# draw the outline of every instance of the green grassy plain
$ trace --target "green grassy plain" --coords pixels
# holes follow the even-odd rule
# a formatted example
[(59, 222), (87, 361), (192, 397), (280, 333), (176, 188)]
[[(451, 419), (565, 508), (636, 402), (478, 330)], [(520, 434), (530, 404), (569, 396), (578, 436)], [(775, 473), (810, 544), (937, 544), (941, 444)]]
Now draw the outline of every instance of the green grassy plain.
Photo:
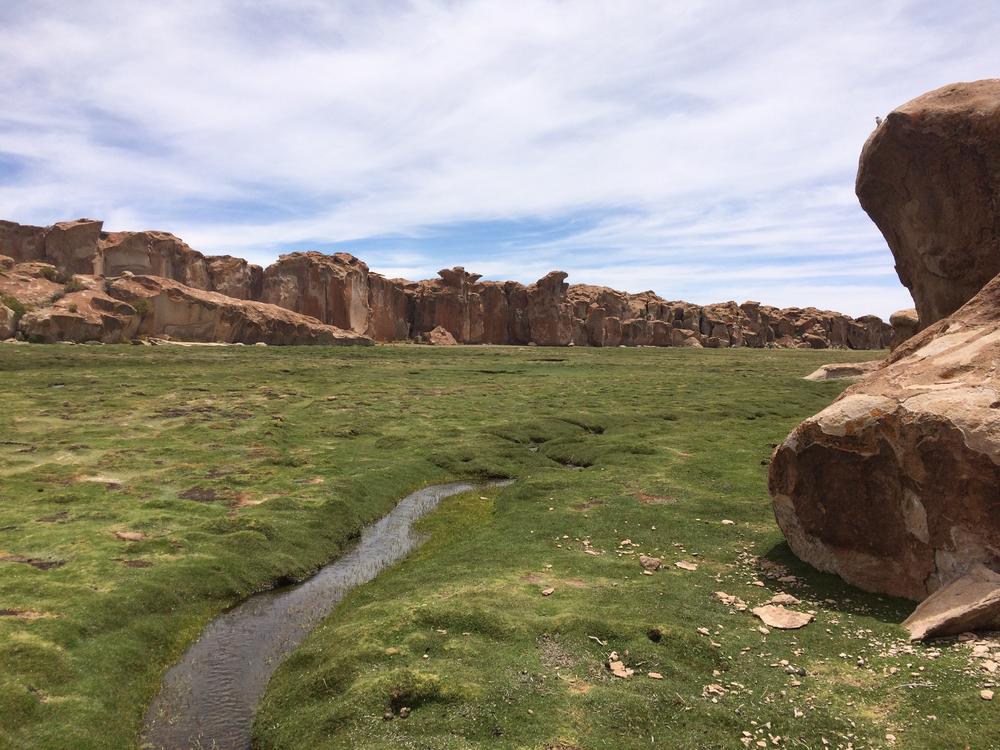
[[(402, 563), (352, 594), (275, 675), (254, 728), (259, 748), (673, 748), (814, 747), (988, 748), (1000, 746), (996, 704), (978, 699), (983, 682), (963, 645), (908, 646), (898, 625), (911, 605), (862, 594), (792, 559), (774, 523), (765, 487), (769, 451), (797, 422), (828, 404), (844, 385), (799, 379), (824, 362), (869, 359), (878, 353), (737, 350), (501, 348), (205, 348), (81, 346), (1, 346), (0, 365), (0, 748), (135, 748), (143, 712), (163, 673), (215, 614), (275, 581), (299, 578), (344, 550), (363, 524), (381, 515), (410, 490), (431, 483), (469, 477), (513, 477), (510, 487), (456, 496), (421, 523), (429, 541)], [(761, 632), (760, 620), (719, 603), (715, 591), (734, 593), (753, 607), (781, 590), (796, 594), (817, 619), (802, 630)], [(603, 661), (615, 649), (636, 672), (629, 679), (612, 678)], [(641, 576), (638, 553), (664, 557), (665, 569)], [(412, 715), (385, 721), (383, 712), (406, 705)], [(679, 559), (697, 563), (695, 572), (674, 567)]]

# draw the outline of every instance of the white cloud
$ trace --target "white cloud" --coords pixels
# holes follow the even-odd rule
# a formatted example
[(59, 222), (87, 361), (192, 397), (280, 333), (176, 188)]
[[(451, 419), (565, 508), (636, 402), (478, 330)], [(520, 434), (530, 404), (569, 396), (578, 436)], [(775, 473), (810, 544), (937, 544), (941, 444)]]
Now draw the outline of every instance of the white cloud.
[[(26, 160), (20, 174), (0, 178), (0, 217), (42, 223), (82, 215), (104, 217), (111, 228), (157, 227), (173, 231), (207, 252), (235, 252), (266, 262), (283, 246), (400, 236), (397, 250), (374, 253), (374, 267), (414, 271), (458, 263), (496, 276), (521, 277), (531, 269), (564, 267), (593, 281), (655, 288), (666, 297), (785, 299), (800, 305), (831, 298), (847, 311), (888, 313), (900, 298), (885, 245), (857, 206), (851, 189), (857, 156), (876, 115), (943, 83), (993, 76), (1000, 67), (1000, 22), (987, 3), (871, 2), (759, 3), (574, 0), (361, 2), (203, 0), (152, 5), (84, 0), (26, 4), (0, 9), (0, 154)], [(591, 217), (582, 230), (536, 243), (513, 237), (487, 259), (435, 248), (426, 229), (480, 221), (556, 221), (567, 216)], [(825, 275), (839, 276), (852, 294), (830, 292)], [(820, 262), (827, 274), (806, 277)], [(844, 257), (837, 274), (829, 258)]]

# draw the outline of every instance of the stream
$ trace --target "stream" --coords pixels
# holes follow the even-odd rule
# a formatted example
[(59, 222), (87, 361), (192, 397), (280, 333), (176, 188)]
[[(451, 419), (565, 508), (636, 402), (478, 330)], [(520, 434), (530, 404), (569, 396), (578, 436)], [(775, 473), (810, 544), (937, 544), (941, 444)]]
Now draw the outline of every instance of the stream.
[(194, 747), (218, 750), (249, 750), (251, 746), (251, 727), (257, 705), (274, 670), (308, 634), (354, 588), (374, 579), (382, 570), (403, 558), (422, 541), (412, 530), (412, 524), (435, 508), (442, 499), (481, 487), (507, 485), (509, 480), (480, 484), (460, 482), (429, 486), (404, 497), (389, 514), (364, 529), (359, 544), (300, 584), (259, 593), (214, 619), (178, 662), (165, 673), (160, 690), (146, 712), (142, 734), (142, 747), (158, 750), (187, 750)]

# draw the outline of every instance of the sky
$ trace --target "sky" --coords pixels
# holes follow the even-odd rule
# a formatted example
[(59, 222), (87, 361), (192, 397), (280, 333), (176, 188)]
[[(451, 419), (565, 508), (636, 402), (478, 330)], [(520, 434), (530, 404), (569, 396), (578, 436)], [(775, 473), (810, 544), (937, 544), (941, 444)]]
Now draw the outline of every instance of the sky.
[(891, 254), (853, 195), (858, 156), (879, 115), (946, 83), (1000, 76), (1000, 16), (993, 1), (669, 2), (665, 0), (414, 0), (209, 0), (136, 3), (118, 0), (0, 2), (0, 218), (41, 225), (78, 217), (103, 218), (107, 230), (158, 229), (173, 232), (205, 254), (235, 254), (264, 265), (292, 250), (350, 251), (387, 276), (431, 279), (439, 268), (461, 265), (488, 278), (532, 282), (554, 268), (568, 271), (570, 280), (701, 303), (752, 299), (779, 306), (813, 306), (884, 317), (913, 303), (894, 273)]

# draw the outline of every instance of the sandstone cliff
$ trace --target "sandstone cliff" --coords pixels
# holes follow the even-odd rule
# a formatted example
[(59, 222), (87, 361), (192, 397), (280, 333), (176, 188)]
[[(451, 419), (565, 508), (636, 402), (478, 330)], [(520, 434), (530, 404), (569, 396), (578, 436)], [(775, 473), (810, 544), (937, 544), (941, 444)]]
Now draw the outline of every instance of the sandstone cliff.
[[(555, 270), (530, 286), (510, 281), (486, 281), (460, 267), (441, 270), (437, 279), (414, 282), (387, 278), (371, 271), (364, 262), (347, 253), (297, 252), (283, 255), (265, 270), (233, 256), (205, 256), (171, 234), (163, 232), (102, 232), (102, 222), (83, 219), (43, 228), (0, 222), (0, 252), (22, 266), (32, 263), (49, 264), (51, 278), (67, 279), (74, 274), (116, 278), (127, 273), (176, 281), (190, 289), (214, 292), (233, 298), (267, 303), (311, 317), (325, 324), (379, 341), (421, 340), (438, 327), (464, 344), (534, 344), (546, 346), (595, 346), (784, 347), (878, 349), (889, 346), (893, 329), (874, 316), (854, 319), (838, 313), (808, 308), (779, 309), (754, 302), (730, 302), (704, 306), (664, 300), (652, 292), (629, 294), (601, 286), (566, 284), (567, 273)], [(30, 305), (41, 305), (59, 288), (36, 282)]]

